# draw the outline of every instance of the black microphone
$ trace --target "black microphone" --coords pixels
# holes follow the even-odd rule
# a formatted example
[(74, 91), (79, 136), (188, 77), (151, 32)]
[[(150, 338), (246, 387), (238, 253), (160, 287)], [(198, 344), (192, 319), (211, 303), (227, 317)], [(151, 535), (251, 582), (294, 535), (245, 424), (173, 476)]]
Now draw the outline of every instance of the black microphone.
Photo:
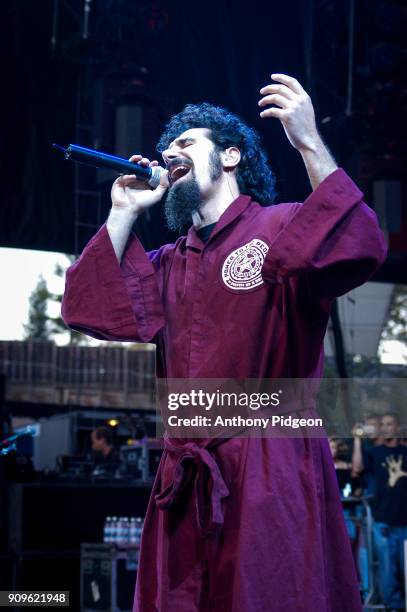
[(77, 145), (71, 144), (66, 148), (54, 143), (53, 147), (65, 153), (65, 159), (101, 168), (103, 167), (112, 169), (116, 171), (120, 174), (133, 174), (140, 180), (146, 182), (150, 187), (155, 188), (159, 185), (162, 170), (159, 166), (151, 167), (146, 167), (136, 163), (130, 162), (125, 159), (98, 151), (87, 148)]

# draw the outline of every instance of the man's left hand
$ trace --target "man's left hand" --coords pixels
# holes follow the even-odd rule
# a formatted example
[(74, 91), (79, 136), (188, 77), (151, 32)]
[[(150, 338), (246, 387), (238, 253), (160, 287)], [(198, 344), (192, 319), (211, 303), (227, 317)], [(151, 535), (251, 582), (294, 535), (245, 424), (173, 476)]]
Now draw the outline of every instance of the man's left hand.
[(295, 78), (282, 74), (272, 74), (271, 79), (277, 82), (264, 87), (259, 91), (263, 96), (258, 103), (260, 107), (268, 107), (259, 114), (263, 118), (274, 117), (280, 120), (284, 128), (286, 134), (293, 147), (300, 151), (313, 150), (321, 140), (316, 126), (315, 115), (311, 99), (301, 85)]

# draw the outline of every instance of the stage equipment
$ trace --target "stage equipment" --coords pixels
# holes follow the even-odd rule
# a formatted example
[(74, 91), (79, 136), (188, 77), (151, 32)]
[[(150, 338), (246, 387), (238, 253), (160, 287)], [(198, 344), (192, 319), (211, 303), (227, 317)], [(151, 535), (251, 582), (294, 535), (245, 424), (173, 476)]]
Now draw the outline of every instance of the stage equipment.
[(23, 438), (28, 437), (34, 437), (35, 433), (35, 428), (28, 426), (19, 432), (4, 439), (0, 441), (0, 455), (5, 455), (17, 449), (17, 441)]
[(118, 612), (131, 611), (134, 586), (135, 570), (138, 566), (139, 546), (121, 548), (111, 544), (89, 544), (83, 543), (81, 547), (81, 611), (86, 612), (100, 611), (111, 612)]
[(130, 477), (142, 480), (146, 482), (152, 481), (155, 477), (163, 450), (163, 446), (160, 440), (143, 439), (139, 441), (134, 441), (134, 443), (129, 445), (123, 445), (120, 449), (120, 460), (121, 458), (120, 474), (124, 477)]
[[(100, 426), (106, 426), (107, 421), (112, 418), (112, 411), (94, 410), (85, 410), (53, 415), (46, 419), (41, 419), (39, 423), (39, 433), (34, 439), (34, 466), (37, 471), (46, 471), (65, 468), (69, 471), (73, 469), (84, 474), (87, 470), (86, 456), (90, 449), (90, 437), (93, 430)], [(127, 420), (121, 415), (114, 417), (121, 422), (115, 427), (116, 445), (118, 446), (129, 438)], [(138, 415), (146, 431), (150, 431), (150, 436), (155, 429), (155, 415), (147, 414)], [(81, 455), (83, 460), (78, 459)]]

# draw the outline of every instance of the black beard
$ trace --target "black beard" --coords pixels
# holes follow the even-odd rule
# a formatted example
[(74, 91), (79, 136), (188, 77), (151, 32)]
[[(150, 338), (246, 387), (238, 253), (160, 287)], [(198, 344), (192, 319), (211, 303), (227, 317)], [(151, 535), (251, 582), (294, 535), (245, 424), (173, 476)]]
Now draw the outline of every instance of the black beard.
[[(166, 196), (164, 212), (168, 228), (174, 231), (180, 232), (185, 228), (191, 226), (192, 213), (199, 212), (202, 205), (202, 194), (194, 172), (194, 167), (190, 171), (190, 177), (184, 181), (176, 182), (169, 190)], [(218, 150), (212, 150), (209, 156), (209, 164), (210, 177), (213, 183), (221, 177), (223, 168)]]
[(175, 183), (169, 190), (166, 198), (164, 212), (168, 228), (174, 231), (181, 232), (187, 226), (191, 224), (192, 213), (199, 210), (201, 203), (201, 192), (193, 170), (190, 170), (191, 175), (187, 180)]

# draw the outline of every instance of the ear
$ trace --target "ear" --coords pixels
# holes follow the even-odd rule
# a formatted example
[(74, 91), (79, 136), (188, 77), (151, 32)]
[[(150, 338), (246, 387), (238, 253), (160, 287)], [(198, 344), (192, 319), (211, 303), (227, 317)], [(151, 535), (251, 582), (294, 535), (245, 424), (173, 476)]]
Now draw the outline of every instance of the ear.
[(225, 170), (234, 170), (239, 163), (241, 158), (240, 150), (236, 147), (232, 146), (220, 153), (222, 164)]

